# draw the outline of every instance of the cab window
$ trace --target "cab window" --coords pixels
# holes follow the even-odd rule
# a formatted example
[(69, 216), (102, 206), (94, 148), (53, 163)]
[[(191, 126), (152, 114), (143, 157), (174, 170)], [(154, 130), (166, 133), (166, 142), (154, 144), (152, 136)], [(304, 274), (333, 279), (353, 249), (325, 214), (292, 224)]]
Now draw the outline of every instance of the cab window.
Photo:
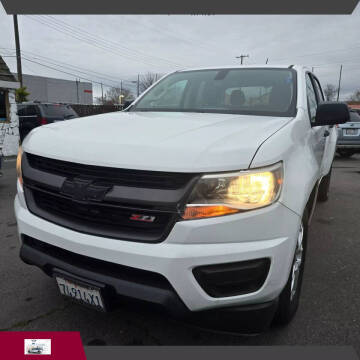
[(306, 74), (306, 86), (307, 98), (309, 117), (311, 122), (315, 121), (316, 112), (317, 108), (317, 100), (315, 90), (314, 88), (309, 74)]
[(323, 102), (325, 100), (324, 97), (320, 84), (317, 78), (315, 77), (313, 77), (313, 80), (314, 86), (317, 92), (318, 98), (318, 102)]

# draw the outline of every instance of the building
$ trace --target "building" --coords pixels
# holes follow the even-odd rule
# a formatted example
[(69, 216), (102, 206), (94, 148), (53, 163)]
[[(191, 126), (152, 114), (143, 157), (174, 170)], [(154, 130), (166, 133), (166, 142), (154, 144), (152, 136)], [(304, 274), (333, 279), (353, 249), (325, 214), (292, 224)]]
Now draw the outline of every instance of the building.
[(0, 156), (11, 156), (17, 154), (19, 142), (19, 131), (18, 124), (17, 107), (15, 99), (15, 90), (20, 87), (19, 83), (13, 74), (12, 74), (0, 55)]
[(93, 104), (93, 94), (92, 83), (86, 82), (61, 79), (38, 76), (23, 74), (23, 85), (27, 87), (27, 91), (31, 94), (27, 97), (29, 101), (51, 102), (59, 103), (80, 104), (90, 105)]

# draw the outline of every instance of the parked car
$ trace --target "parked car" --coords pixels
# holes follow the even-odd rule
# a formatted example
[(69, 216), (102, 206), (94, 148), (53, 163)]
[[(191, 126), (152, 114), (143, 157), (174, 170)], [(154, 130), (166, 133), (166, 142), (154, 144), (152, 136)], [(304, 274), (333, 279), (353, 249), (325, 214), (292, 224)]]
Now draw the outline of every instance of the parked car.
[(51, 103), (31, 102), (25, 102), (18, 105), (19, 127), (20, 139), (21, 142), (25, 137), (32, 129), (42, 125), (50, 124), (51, 123), (76, 118), (78, 117), (77, 113), (73, 110), (71, 106), (66, 104)]
[(350, 119), (347, 123), (339, 125), (338, 130), (337, 152), (343, 157), (348, 158), (356, 153), (360, 153), (360, 117), (359, 113), (355, 110), (350, 110)]
[(325, 103), (319, 80), (303, 66), (234, 67), (190, 69), (169, 74), (143, 93), (126, 111), (99, 115), (44, 127), (28, 135), (18, 156), (18, 191), (15, 201), (15, 209), (21, 244), (20, 257), (25, 263), (35, 265), (56, 278), (60, 293), (98, 309), (111, 310), (118, 299), (133, 299), (161, 306), (174, 316), (186, 317), (207, 326), (242, 332), (258, 332), (268, 327), (272, 321), (282, 324), (290, 323), (298, 308), (308, 240), (308, 229), (317, 200), (327, 201), (337, 137), (336, 125), (349, 120), (349, 109), (345, 103)]

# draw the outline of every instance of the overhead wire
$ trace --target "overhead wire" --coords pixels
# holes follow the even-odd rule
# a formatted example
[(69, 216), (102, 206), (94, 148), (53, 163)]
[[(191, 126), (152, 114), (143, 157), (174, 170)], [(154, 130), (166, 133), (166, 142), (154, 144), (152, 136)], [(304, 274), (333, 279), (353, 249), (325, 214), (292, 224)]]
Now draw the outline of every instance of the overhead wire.
[[(92, 35), (88, 35), (84, 32), (75, 31), (69, 27), (61, 25), (57, 23), (49, 21), (48, 19), (35, 17), (36, 16), (24, 15), (28, 18), (51, 28), (59, 32), (86, 43), (92, 46), (108, 52), (120, 57), (143, 63), (144, 64), (150, 66), (159, 68), (159, 67), (163, 68), (164, 65), (159, 64), (156, 58), (157, 63), (152, 62), (155, 59), (151, 59), (151, 63), (149, 59), (133, 53), (129, 53), (129, 51), (125, 51), (118, 46), (111, 45), (105, 41), (101, 40), (96, 36)], [(166, 63), (167, 66), (181, 66), (183, 65), (172, 63)]]

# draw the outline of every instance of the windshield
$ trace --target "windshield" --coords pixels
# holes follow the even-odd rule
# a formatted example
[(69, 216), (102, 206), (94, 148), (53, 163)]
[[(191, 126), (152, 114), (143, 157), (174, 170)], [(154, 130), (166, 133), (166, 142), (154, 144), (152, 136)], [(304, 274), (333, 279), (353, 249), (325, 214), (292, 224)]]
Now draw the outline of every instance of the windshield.
[(163, 79), (151, 89), (132, 107), (129, 111), (165, 111), (192, 112), (249, 114), (258, 115), (281, 116), (294, 116), (296, 107), (296, 73), (293, 69), (257, 68), (248, 68), (244, 69), (222, 69), (187, 71), (173, 73)]

